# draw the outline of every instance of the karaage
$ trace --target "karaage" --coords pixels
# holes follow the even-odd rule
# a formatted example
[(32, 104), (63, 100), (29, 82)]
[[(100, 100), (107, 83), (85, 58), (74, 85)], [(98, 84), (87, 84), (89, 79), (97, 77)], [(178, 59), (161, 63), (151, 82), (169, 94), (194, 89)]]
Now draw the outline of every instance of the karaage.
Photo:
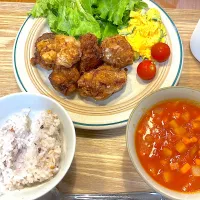
[(68, 95), (75, 91), (77, 87), (77, 82), (80, 77), (79, 71), (77, 70), (76, 66), (74, 66), (70, 68), (58, 67), (55, 69), (53, 71), (49, 76), (49, 79), (51, 83), (54, 88), (55, 89), (63, 94), (67, 96)]
[(125, 37), (120, 35), (116, 35), (116, 36), (105, 38), (107, 39), (103, 40), (101, 45), (103, 57), (103, 61), (108, 64), (118, 68), (126, 67), (126, 66), (131, 64), (133, 63), (134, 53), (134, 52), (131, 46), (125, 38)]
[(68, 68), (73, 67), (71, 66), (75, 64), (80, 60), (81, 54), (80, 42), (73, 37), (69, 36), (61, 35), (55, 35), (52, 33), (46, 33), (39, 37), (35, 44), (36, 48), (35, 56), (31, 60), (32, 65), (34, 65), (38, 64), (42, 67), (48, 70), (52, 69), (56, 66), (60, 66)]
[(87, 72), (95, 68), (96, 68), (103, 63), (102, 60), (101, 48), (100, 48), (98, 44), (98, 40), (96, 36), (92, 34), (88, 33), (89, 34), (82, 35), (80, 38), (81, 48), (82, 54), (80, 62), (80, 72), (81, 74), (85, 72)]
[(123, 88), (123, 87), (126, 83), (127, 79), (127, 73), (126, 69), (121, 69), (106, 65), (103, 65), (89, 72), (84, 73), (80, 78), (78, 81), (78, 90), (80, 95), (84, 97), (92, 97), (97, 100), (103, 100), (107, 98), (116, 92)]

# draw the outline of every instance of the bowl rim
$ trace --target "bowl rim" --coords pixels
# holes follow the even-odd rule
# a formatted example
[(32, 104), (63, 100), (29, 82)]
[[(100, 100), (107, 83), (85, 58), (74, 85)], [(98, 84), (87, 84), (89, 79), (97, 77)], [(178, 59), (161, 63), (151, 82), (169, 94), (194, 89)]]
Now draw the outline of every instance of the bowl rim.
[[(166, 187), (165, 187), (153, 179), (146, 171), (143, 167), (136, 153), (136, 156), (138, 161), (141, 165), (141, 167), (137, 165), (134, 160), (131, 153), (130, 141), (128, 141), (128, 138), (130, 134), (136, 134), (134, 133), (130, 133), (129, 131), (131, 124), (131, 120), (134, 114), (140, 105), (147, 99), (151, 96), (157, 93), (168, 90), (173, 90), (186, 89), (191, 91), (200, 93), (200, 90), (182, 86), (176, 86), (172, 87), (169, 87), (161, 88), (155, 91), (154, 91), (143, 98), (132, 110), (127, 123), (126, 130), (126, 146), (128, 151), (129, 157), (134, 167), (138, 173), (149, 187), (152, 188), (159, 193), (168, 198), (171, 198), (179, 200), (183, 200), (183, 196), (184, 194), (187, 200), (188, 200), (188, 197), (191, 198), (193, 194), (194, 195), (199, 195), (198, 198), (200, 198), (200, 190), (198, 193), (198, 191), (193, 193), (191, 192), (185, 193), (170, 189)], [(168, 192), (166, 191), (172, 191), (170, 192), (176, 193), (176, 197)], [(144, 175), (141, 171), (141, 168), (145, 172)], [(177, 195), (180, 195), (180, 197), (177, 197)], [(194, 197), (195, 199), (196, 200), (197, 197)], [(134, 147), (133, 147), (134, 149), (136, 148)], [(150, 182), (151, 180), (151, 184)]]
[[(32, 200), (38, 198), (39, 198), (46, 194), (58, 185), (60, 182), (64, 177), (68, 171), (73, 161), (75, 155), (76, 145), (76, 133), (74, 125), (71, 118), (70, 117), (67, 110), (66, 110), (55, 100), (49, 97), (42, 94), (37, 93), (23, 92), (16, 92), (18, 93), (9, 94), (0, 98), (0, 102), (9, 98), (12, 98), (18, 96), (33, 96), (48, 100), (49, 101), (50, 101), (58, 107), (64, 114), (69, 121), (70, 125), (72, 140), (73, 142), (70, 155), (71, 155), (69, 158), (69, 164), (68, 166), (64, 168), (63, 172), (60, 176), (57, 181), (53, 181), (52, 186), (50, 187), (46, 186), (45, 189), (41, 190), (44, 192), (39, 193), (41, 192), (36, 193), (39, 195), (31, 196), (32, 197), (28, 200)], [(51, 178), (52, 179), (45, 181), (47, 182), (54, 179), (55, 177), (55, 176)], [(43, 182), (36, 185), (37, 186), (43, 183)], [(8, 195), (10, 194), (8, 193), (7, 193)], [(15, 192), (14, 190), (13, 192)], [(1, 200), (1, 196), (0, 198)], [(21, 198), (20, 196), (19, 198)], [(6, 196), (6, 193), (5, 194)]]

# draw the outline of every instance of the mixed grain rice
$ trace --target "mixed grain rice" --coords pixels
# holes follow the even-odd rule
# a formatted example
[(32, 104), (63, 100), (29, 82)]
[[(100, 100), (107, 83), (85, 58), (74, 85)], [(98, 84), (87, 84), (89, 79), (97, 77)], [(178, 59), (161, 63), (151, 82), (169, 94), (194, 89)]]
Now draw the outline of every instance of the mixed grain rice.
[(57, 115), (52, 113), (51, 111), (43, 111), (39, 113), (31, 120), (29, 116), (30, 109), (24, 109), (19, 113), (10, 117), (0, 128), (0, 187), (2, 191), (19, 189), (48, 180), (54, 176), (58, 172), (59, 168), (60, 159), (61, 153), (61, 137), (59, 129), (60, 121)]

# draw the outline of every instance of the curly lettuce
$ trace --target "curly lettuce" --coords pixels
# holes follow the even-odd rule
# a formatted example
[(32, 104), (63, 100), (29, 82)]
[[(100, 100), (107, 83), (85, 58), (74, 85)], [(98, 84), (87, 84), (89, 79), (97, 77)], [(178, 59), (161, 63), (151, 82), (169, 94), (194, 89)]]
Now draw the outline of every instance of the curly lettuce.
[(130, 10), (141, 9), (147, 7), (146, 3), (142, 2), (142, 0), (37, 0), (35, 5), (30, 13), (34, 18), (43, 17), (47, 18), (48, 23), (50, 28), (52, 32), (56, 33), (69, 35), (77, 37), (84, 34), (88, 33), (92, 33), (98, 37), (96, 38), (103, 39), (110, 36), (116, 35), (118, 27), (124, 24), (129, 20), (129, 16)]

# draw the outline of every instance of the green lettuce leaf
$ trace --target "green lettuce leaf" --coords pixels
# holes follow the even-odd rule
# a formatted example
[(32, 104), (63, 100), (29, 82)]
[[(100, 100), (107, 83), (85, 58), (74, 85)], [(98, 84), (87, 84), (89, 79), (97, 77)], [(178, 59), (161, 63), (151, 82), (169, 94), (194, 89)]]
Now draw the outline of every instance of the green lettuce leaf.
[(110, 1), (104, 0), (98, 0), (98, 1), (97, 5), (96, 3), (95, 14), (98, 15), (101, 19), (110, 21), (111, 22), (116, 25), (122, 25), (126, 20), (127, 22), (127, 15), (129, 19), (130, 10), (135, 10), (142, 9), (147, 7), (147, 4), (145, 3), (141, 0), (108, 0)]
[(64, 0), (37, 0), (36, 4), (35, 5), (29, 14), (30, 14), (34, 17), (36, 18), (39, 17), (47, 17), (50, 10), (51, 12), (52, 8), (53, 10), (57, 10), (59, 6), (59, 3)]
[(102, 19), (107, 20), (111, 22), (116, 25), (118, 25), (122, 23), (122, 21), (123, 15), (130, 0), (108, 0), (110, 1), (104, 0), (98, 0), (97, 7), (95, 10), (95, 14), (99, 16)]
[(126, 9), (129, 10), (134, 10), (137, 11), (135, 10), (140, 10), (148, 7), (148, 5), (144, 2), (141, 0), (133, 0), (129, 1), (129, 4), (128, 4)]
[(84, 9), (89, 13), (93, 15), (94, 14), (94, 10), (93, 5), (95, 8), (95, 4), (96, 5), (98, 0), (81, 0), (81, 3)]
[(97, 36), (97, 38), (101, 39), (117, 34), (117, 29), (123, 25), (126, 25), (129, 19), (130, 10), (134, 10), (141, 9), (147, 7), (147, 4), (140, 0), (37, 0), (35, 5), (30, 13), (34, 17), (46, 17), (50, 28), (52, 32), (56, 33), (60, 33), (77, 37), (84, 34), (88, 33), (92, 33)]
[(105, 22), (100, 20), (98, 20), (99, 24), (100, 24), (102, 37), (101, 40), (104, 40), (105, 38), (113, 36), (118, 34), (118, 30), (116, 25), (113, 25), (113, 24), (109, 22)]
[(77, 37), (84, 34), (88, 33), (92, 33), (96, 35), (98, 39), (102, 37), (101, 36), (100, 26), (96, 19), (93, 16), (93, 15), (88, 12), (83, 8), (81, 3), (80, 0), (39, 0), (36, 4), (31, 13), (34, 17), (46, 16), (50, 27), (51, 31), (57, 33), (61, 33), (74, 36)]
[(92, 33), (96, 35), (98, 37), (96, 38), (101, 38), (101, 33), (99, 24), (93, 16), (84, 10), (79, 0), (71, 1), (67, 1), (65, 0), (63, 4), (59, 6), (59, 13), (60, 13), (57, 19), (56, 27), (53, 29), (57, 31), (56, 32), (66, 33), (73, 36), (77, 37), (84, 34), (88, 33)]

